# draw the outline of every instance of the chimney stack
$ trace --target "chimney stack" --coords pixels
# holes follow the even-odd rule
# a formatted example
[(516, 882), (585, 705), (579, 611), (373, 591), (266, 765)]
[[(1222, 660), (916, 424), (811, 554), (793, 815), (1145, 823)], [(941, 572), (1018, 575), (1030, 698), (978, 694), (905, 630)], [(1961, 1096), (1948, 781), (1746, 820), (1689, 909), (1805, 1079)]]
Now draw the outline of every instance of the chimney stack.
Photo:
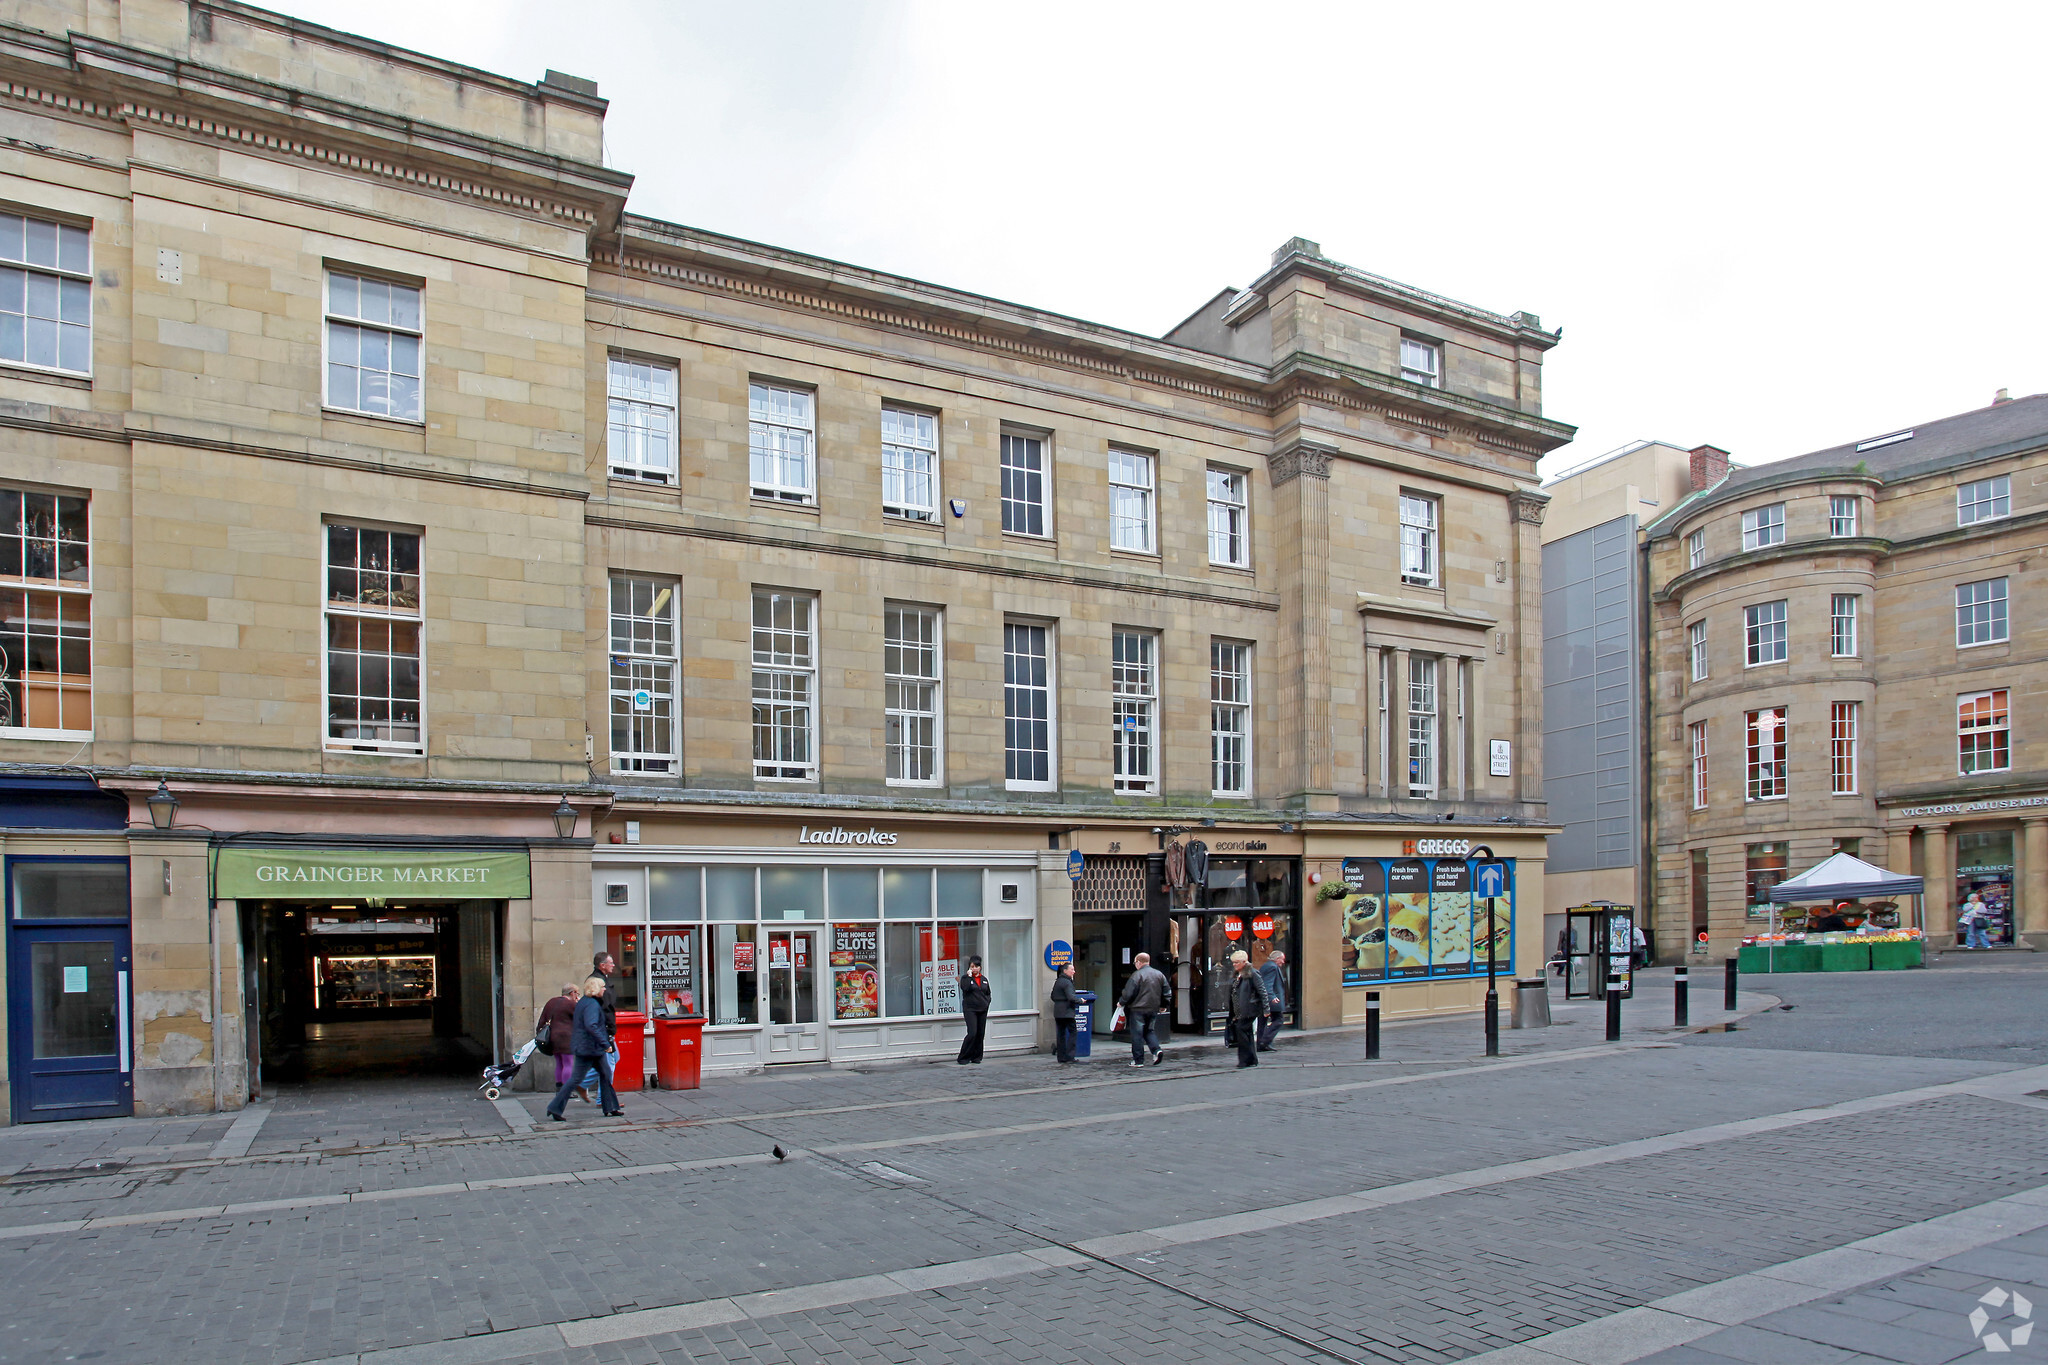
[(2008, 389), (2003, 387), (1998, 389), (1993, 401), (1993, 406), (2002, 405), (2011, 401), (2009, 394)]
[(1711, 445), (1702, 445), (1689, 451), (1690, 469), (1690, 489), (1695, 492), (1702, 491), (1714, 485), (1727, 475), (1730, 467), (1730, 453)]

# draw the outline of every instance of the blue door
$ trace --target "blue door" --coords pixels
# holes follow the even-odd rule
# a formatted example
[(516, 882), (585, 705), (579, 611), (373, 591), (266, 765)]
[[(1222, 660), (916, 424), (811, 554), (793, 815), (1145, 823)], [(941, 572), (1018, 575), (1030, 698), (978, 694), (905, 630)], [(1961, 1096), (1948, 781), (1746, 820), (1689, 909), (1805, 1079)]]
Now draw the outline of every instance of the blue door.
[(9, 1051), (13, 1118), (17, 1123), (129, 1115), (133, 1108), (133, 1067), (131, 1026), (132, 958), (126, 859), (12, 858), (7, 859)]

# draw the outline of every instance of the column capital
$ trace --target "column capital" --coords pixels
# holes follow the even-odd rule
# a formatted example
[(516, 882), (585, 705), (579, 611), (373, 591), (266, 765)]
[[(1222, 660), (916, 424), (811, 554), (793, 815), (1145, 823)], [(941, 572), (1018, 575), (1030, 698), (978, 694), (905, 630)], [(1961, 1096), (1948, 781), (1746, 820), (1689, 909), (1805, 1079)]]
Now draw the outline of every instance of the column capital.
[(1285, 448), (1271, 452), (1268, 457), (1270, 482), (1275, 487), (1281, 486), (1300, 476), (1327, 480), (1329, 476), (1329, 464), (1335, 449), (1327, 446), (1305, 441), (1298, 441)]
[(1540, 526), (1550, 497), (1534, 491), (1523, 489), (1510, 494), (1510, 504), (1515, 518), (1519, 521)]

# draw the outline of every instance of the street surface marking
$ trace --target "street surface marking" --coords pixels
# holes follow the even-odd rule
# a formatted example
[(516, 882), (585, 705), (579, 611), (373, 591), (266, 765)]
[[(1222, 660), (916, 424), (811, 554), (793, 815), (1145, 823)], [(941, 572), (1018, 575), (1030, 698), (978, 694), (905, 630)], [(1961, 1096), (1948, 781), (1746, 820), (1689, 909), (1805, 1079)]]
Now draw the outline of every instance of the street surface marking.
[[(950, 1263), (567, 1321), (539, 1327), (328, 1358), (314, 1365), (461, 1365), (525, 1354), (606, 1344), (828, 1306), (841, 1306), (947, 1285), (1003, 1279), (1150, 1250), (1252, 1233), (1678, 1150), (1961, 1094), (1997, 1098), (2048, 1082), (2048, 1066), (1856, 1099), (1213, 1218)], [(1783, 1294), (1813, 1291), (1806, 1301), (1909, 1268), (2048, 1224), (2048, 1185), (1735, 1278), (1760, 1304), (1753, 1317), (1784, 1307)], [(1519, 1356), (1522, 1344), (1475, 1357), (1495, 1365), (1616, 1365), (1679, 1343), (1662, 1337), (1688, 1323), (1700, 1328), (1689, 1341), (1728, 1324), (1707, 1319), (1705, 1286), (1537, 1340), (1564, 1343), (1550, 1352)], [(1585, 1353), (1565, 1338), (1610, 1321), (1606, 1339), (1591, 1332)], [(1632, 1356), (1616, 1355), (1616, 1344), (1650, 1343)], [(1699, 1319), (1667, 1305), (1693, 1303)]]
[(530, 1131), (534, 1125), (531, 1117), (522, 1104), (515, 1100), (507, 1098), (499, 1098), (491, 1102), (513, 1133), (524, 1133)]
[(274, 1110), (274, 1105), (270, 1103), (248, 1104), (233, 1122), (226, 1133), (213, 1147), (208, 1156), (212, 1161), (243, 1157), (248, 1153), (261, 1129)]

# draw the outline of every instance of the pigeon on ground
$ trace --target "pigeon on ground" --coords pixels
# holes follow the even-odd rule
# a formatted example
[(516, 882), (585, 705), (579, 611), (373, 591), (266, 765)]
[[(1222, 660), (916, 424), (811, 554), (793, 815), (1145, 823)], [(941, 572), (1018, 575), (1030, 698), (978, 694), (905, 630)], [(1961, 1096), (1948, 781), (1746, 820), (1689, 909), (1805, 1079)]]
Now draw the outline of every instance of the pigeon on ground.
[(772, 1149), (772, 1154), (778, 1162), (783, 1161), (787, 1159), (787, 1153), (777, 1144)]

